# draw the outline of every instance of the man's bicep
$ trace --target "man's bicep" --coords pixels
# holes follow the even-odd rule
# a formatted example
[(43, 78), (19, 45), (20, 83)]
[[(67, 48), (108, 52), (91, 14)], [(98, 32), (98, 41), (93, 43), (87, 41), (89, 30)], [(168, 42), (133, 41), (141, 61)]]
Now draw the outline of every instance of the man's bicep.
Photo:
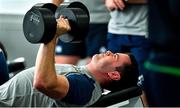
[(65, 97), (68, 91), (69, 87), (69, 83), (66, 77), (62, 75), (57, 75), (57, 81), (56, 79), (53, 85), (48, 87), (48, 88), (40, 90), (42, 92), (48, 96), (54, 99), (61, 99)]

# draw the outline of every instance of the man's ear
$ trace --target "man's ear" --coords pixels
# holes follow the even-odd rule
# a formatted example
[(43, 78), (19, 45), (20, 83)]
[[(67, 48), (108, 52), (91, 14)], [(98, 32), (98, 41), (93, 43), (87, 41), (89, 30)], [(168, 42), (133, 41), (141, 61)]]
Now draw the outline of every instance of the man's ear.
[(118, 71), (114, 71), (112, 72), (108, 72), (108, 76), (113, 80), (120, 80), (121, 79), (121, 75)]

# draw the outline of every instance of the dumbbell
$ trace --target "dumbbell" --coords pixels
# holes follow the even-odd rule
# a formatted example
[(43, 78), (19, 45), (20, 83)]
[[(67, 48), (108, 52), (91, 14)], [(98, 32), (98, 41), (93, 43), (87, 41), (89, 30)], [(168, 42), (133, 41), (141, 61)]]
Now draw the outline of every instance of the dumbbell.
[(71, 28), (71, 30), (61, 36), (60, 35), (60, 40), (64, 41), (65, 42), (77, 42), (84, 41), (85, 38), (88, 32), (89, 26), (89, 12), (85, 5), (80, 2), (66, 2), (61, 5), (57, 7), (57, 6), (51, 3), (39, 3), (33, 6), (25, 15), (23, 21), (23, 31), (26, 38), (30, 43), (46, 43), (50, 42), (53, 38), (56, 32), (57, 23), (56, 20), (61, 15), (62, 15), (67, 18), (70, 24)]

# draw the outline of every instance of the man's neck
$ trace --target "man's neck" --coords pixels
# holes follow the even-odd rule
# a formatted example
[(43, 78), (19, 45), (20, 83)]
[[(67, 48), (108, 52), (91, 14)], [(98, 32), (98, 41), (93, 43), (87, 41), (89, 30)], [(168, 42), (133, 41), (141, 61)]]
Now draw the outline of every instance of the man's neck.
[(94, 66), (90, 63), (86, 65), (88, 70), (94, 77), (99, 84), (102, 85), (105, 83), (106, 83), (105, 78), (106, 77), (108, 76), (104, 73), (103, 75), (103, 72), (97, 71)]

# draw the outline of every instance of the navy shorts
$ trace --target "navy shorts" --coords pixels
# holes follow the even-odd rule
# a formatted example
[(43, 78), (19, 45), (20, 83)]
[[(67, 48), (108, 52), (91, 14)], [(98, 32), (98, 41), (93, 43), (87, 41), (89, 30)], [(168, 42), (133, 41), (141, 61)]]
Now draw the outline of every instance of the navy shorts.
[(106, 51), (106, 48), (107, 44), (106, 46), (107, 40), (106, 42), (107, 38), (106, 40), (107, 34), (107, 24), (90, 24), (89, 31), (89, 32), (84, 42), (78, 43), (65, 43), (59, 40), (57, 45), (56, 48), (56, 55), (71, 55), (80, 56), (82, 58), (87, 57), (91, 57), (95, 54), (101, 53)]

